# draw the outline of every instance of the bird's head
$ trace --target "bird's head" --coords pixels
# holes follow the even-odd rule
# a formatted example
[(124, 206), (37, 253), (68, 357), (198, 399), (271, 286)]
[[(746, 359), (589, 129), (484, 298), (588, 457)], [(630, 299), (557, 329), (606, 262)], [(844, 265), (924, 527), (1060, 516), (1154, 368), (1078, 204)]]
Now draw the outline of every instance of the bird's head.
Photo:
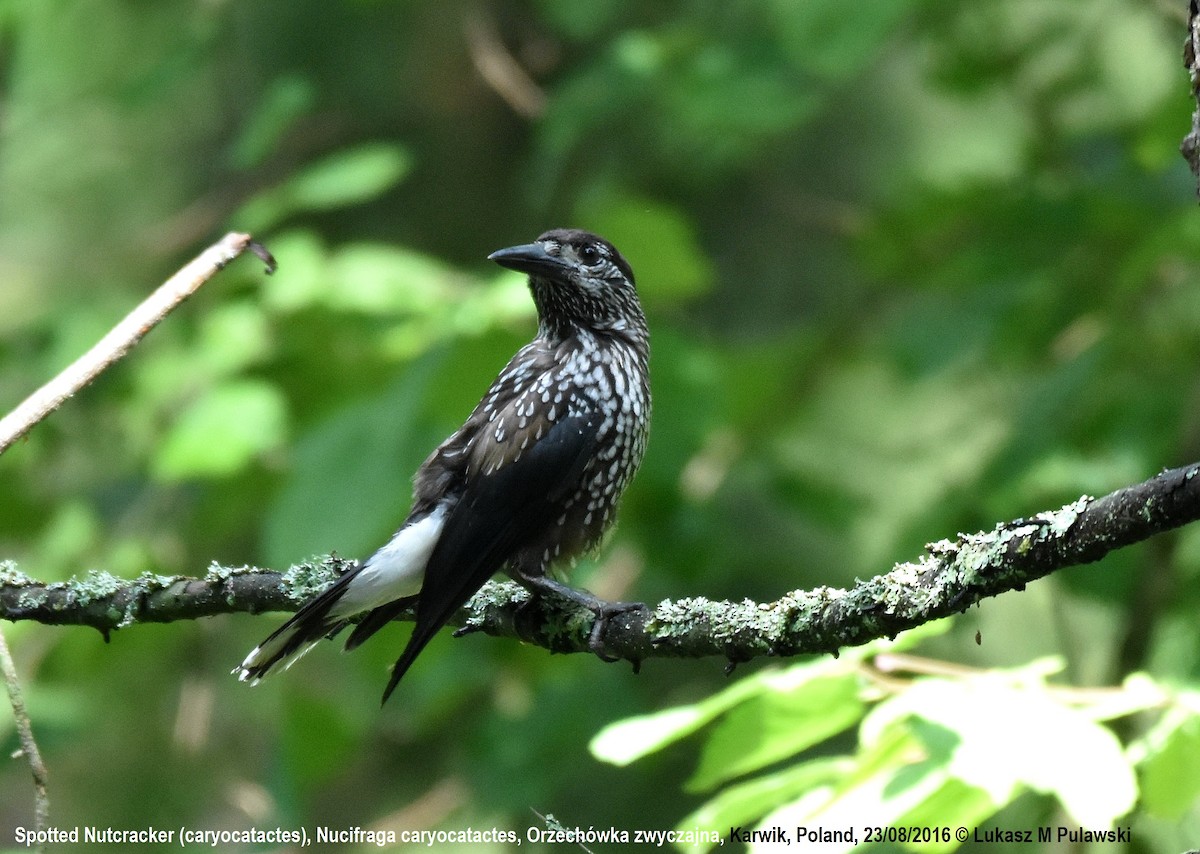
[(544, 233), (532, 243), (499, 250), (487, 257), (501, 265), (528, 274), (530, 287), (543, 331), (562, 338), (581, 329), (614, 334), (644, 340), (646, 324), (635, 287), (633, 271), (626, 260), (610, 242), (594, 234), (577, 229), (555, 229)]

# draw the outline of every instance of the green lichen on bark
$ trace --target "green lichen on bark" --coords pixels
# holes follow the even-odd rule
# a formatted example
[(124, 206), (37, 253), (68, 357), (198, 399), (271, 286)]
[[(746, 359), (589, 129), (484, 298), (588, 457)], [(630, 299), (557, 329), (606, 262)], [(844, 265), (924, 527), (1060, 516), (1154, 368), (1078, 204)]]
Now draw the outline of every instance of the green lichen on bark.
[(313, 558), (310, 561), (292, 565), (282, 573), (279, 586), (284, 595), (298, 606), (302, 604), (321, 592), (337, 579), (338, 575), (330, 559)]
[[(736, 662), (755, 657), (828, 652), (882, 638), (964, 610), (985, 598), (1015, 589), (1064, 567), (1094, 562), (1114, 549), (1200, 519), (1199, 465), (1164, 472), (1149, 480), (1096, 499), (1085, 496), (1061, 508), (1001, 524), (990, 530), (935, 541), (914, 561), (895, 564), (887, 573), (857, 582), (848, 589), (825, 587), (788, 592), (773, 602), (720, 602), (701, 597), (683, 598), (618, 614), (606, 623), (600, 640), (608, 651), (637, 662), (652, 656), (695, 657), (718, 654)], [(0, 615), (8, 619), (91, 626), (103, 632), (138, 622), (164, 622), (232, 612), (257, 613), (266, 610), (294, 610), (346, 571), (348, 561), (329, 555), (298, 564), (281, 573), (252, 567), (210, 566), (202, 578), (146, 574), (130, 580), (97, 571), (66, 582), (42, 583), (20, 571), (12, 561), (0, 561)], [(588, 610), (532, 595), (514, 582), (488, 582), (454, 618), (466, 630), (531, 641), (556, 652), (587, 651), (594, 620)]]

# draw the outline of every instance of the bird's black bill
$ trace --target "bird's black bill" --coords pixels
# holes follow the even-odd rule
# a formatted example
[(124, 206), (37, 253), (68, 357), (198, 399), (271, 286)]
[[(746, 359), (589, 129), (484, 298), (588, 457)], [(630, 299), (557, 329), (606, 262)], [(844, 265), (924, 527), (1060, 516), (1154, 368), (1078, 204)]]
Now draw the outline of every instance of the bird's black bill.
[(569, 268), (569, 264), (560, 257), (549, 254), (542, 243), (531, 243), (498, 250), (489, 255), (488, 259), (508, 268), (533, 275), (553, 275)]

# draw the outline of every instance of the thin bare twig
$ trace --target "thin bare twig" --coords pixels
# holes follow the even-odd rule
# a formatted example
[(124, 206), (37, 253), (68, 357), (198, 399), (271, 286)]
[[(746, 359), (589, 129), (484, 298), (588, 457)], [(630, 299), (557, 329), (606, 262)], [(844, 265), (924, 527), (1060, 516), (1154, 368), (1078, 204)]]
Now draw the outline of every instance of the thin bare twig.
[(7, 689), (13, 713), (20, 746), (20, 754), (24, 756), (30, 767), (34, 781), (35, 797), (34, 803), (35, 829), (40, 832), (48, 828), (49, 816), (49, 803), (47, 789), (47, 771), (33, 735), (31, 722), (25, 706), (16, 668), (2, 631), (0, 631), (0, 667)]
[(526, 118), (536, 118), (544, 112), (547, 99), (543, 91), (506, 48), (496, 30), (495, 24), (479, 10), (467, 16), (463, 24), (470, 56), (476, 69), (485, 82), (518, 114)]
[(274, 268), (274, 261), (262, 246), (253, 242), (249, 234), (230, 233), (203, 252), (163, 284), (115, 326), (93, 347), (49, 382), (35, 392), (0, 421), (0, 453), (2, 453), (69, 398), (87, 385), (111, 365), (120, 359), (172, 310), (180, 304), (229, 263), (248, 249), (264, 260), (270, 273)]

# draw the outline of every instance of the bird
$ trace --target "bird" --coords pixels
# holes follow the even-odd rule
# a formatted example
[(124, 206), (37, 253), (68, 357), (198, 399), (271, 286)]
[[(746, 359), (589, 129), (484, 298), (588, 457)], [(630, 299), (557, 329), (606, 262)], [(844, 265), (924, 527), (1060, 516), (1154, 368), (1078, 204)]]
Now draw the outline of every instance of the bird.
[(608, 602), (559, 580), (557, 571), (596, 547), (613, 523), (619, 499), (639, 467), (645, 451), (651, 412), (648, 328), (629, 263), (609, 241), (585, 230), (560, 228), (544, 232), (534, 242), (494, 251), (487, 259), (526, 275), (538, 318), (537, 333), (502, 369), (463, 424), (431, 453), (415, 473), (411, 509), (401, 526), (381, 548), (346, 571), (252, 650), (232, 673), (253, 684), (275, 669), (286, 668), (320, 641), (353, 624), (344, 649), (356, 648), (408, 608), (415, 608), (414, 630), (391, 671), (383, 704), (430, 640), (488, 579), (502, 570), (536, 596), (558, 596), (589, 609), (595, 616), (589, 646), (604, 658), (601, 631), (610, 618), (637, 605)]

